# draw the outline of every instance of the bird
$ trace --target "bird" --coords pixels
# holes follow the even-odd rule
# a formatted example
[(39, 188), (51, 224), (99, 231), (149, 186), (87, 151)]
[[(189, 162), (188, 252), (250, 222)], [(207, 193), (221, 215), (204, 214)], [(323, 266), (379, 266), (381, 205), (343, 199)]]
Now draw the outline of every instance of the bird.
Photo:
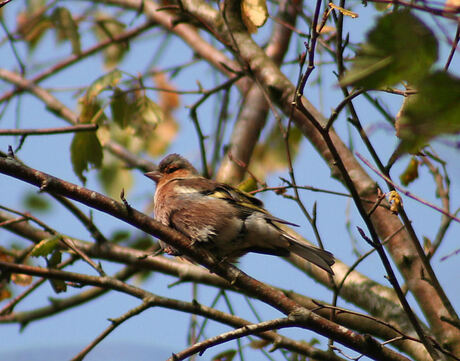
[[(161, 223), (181, 233), (191, 240), (192, 244), (201, 246), (219, 258), (234, 262), (240, 257), (250, 252), (287, 257), (293, 253), (314, 264), (332, 275), (334, 274), (331, 266), (335, 263), (333, 254), (327, 251), (308, 244), (287, 233), (279, 225), (297, 225), (271, 215), (264, 207), (262, 201), (255, 197), (232, 186), (203, 177), (191, 163), (179, 154), (174, 153), (168, 155), (159, 162), (158, 169), (144, 174), (156, 183), (156, 188), (154, 196), (154, 218)], [(178, 250), (160, 241), (160, 245), (165, 253), (176, 256), (183, 256)]]

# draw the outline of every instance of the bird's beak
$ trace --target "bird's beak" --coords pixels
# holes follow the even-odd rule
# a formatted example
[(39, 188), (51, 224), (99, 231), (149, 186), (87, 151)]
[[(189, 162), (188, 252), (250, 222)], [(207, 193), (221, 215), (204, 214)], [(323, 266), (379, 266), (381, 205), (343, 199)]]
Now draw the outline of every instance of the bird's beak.
[(162, 176), (160, 172), (158, 171), (152, 171), (150, 172), (144, 173), (145, 176), (151, 179), (157, 183), (158, 183)]

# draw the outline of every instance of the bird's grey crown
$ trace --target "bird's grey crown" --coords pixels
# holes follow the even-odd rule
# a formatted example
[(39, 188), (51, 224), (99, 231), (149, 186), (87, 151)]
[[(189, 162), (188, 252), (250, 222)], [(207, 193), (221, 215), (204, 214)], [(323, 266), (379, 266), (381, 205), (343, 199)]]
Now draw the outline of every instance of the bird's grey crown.
[(193, 166), (190, 162), (178, 154), (174, 153), (167, 156), (159, 163), (158, 170), (162, 173), (171, 173), (177, 170), (186, 169), (190, 171), (195, 174), (198, 174), (197, 170)]

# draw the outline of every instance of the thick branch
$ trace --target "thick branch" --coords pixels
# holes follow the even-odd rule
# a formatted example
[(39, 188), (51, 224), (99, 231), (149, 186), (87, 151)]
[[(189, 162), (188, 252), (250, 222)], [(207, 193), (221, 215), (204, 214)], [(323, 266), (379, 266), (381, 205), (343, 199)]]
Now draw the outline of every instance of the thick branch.
[[(234, 127), (230, 141), (229, 156), (225, 157), (216, 177), (218, 181), (231, 184), (236, 184), (242, 181), (261, 131), (265, 125), (269, 107), (264, 91), (257, 82), (253, 82), (249, 90), (245, 96), (239, 115)], [(266, 50), (266, 54), (279, 66), (282, 62), (287, 51), (292, 33), (292, 29), (295, 25), (296, 17), (298, 13), (297, 8), (301, 6), (301, 2), (293, 2), (289, 0), (284, 0), (280, 5), (280, 9), (277, 18), (282, 20), (283, 24), (276, 23), (273, 28), (273, 31)], [(290, 24), (293, 27), (289, 27), (284, 24)]]

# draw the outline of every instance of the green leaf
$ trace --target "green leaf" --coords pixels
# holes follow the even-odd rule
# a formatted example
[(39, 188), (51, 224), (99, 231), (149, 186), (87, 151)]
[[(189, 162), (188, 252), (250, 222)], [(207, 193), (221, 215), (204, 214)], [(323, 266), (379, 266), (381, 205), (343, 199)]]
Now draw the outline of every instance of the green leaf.
[(53, 12), (51, 19), (56, 29), (57, 42), (61, 42), (65, 40), (70, 40), (72, 47), (72, 53), (77, 55), (81, 53), (80, 37), (77, 24), (74, 20), (69, 10), (65, 8), (61, 7), (57, 7)]
[(237, 353), (237, 351), (232, 349), (230, 350), (224, 351), (218, 354), (212, 358), (212, 361), (232, 361), (236, 355)]
[(91, 102), (96, 97), (104, 90), (110, 87), (116, 86), (119, 82), (122, 76), (122, 71), (115, 69), (96, 79), (89, 87), (85, 95), (86, 101)]
[(460, 132), (460, 79), (445, 72), (439, 71), (427, 77), (416, 87), (418, 92), (414, 97), (413, 101), (407, 102), (407, 105), (402, 109), (397, 126), (397, 135), (402, 140), (401, 147), (403, 151), (412, 153), (416, 152), (430, 140), (435, 137), (442, 134), (454, 134)]
[(33, 51), (41, 40), (44, 38), (45, 32), (54, 26), (46, 14), (48, 7), (45, 0), (28, 0), (24, 11), (19, 13), (16, 18), (17, 26), (16, 30), (20, 37), (27, 42), (28, 48), (29, 51)]
[(102, 125), (107, 119), (107, 118), (104, 112), (104, 108), (102, 108), (100, 100), (94, 97), (90, 100), (86, 97), (82, 97), (80, 100), (81, 112), (79, 116), (79, 122), (86, 124), (90, 123)]
[(46, 256), (52, 252), (58, 247), (60, 239), (60, 236), (57, 235), (43, 240), (38, 243), (31, 251), (31, 255), (35, 257)]
[[(92, 27), (97, 38), (101, 41), (112, 39), (117, 35), (121, 34), (126, 29), (126, 25), (114, 18), (112, 18), (108, 15), (104, 14), (98, 14), (95, 25)], [(104, 56), (104, 61), (106, 68), (111, 69), (119, 64), (129, 49), (129, 41), (125, 41), (114, 43), (106, 47), (103, 52)]]
[(131, 103), (129, 102), (127, 94), (119, 88), (115, 88), (112, 97), (110, 105), (113, 119), (121, 128), (125, 128), (128, 124), (131, 107)]
[(390, 3), (379, 3), (373, 2), (372, 4), (376, 10), (381, 12), (385, 11), (390, 8), (392, 4)]
[(416, 179), (417, 179), (419, 175), (418, 172), (418, 167), (419, 163), (417, 159), (418, 158), (412, 157), (408, 165), (404, 171), (399, 177), (401, 182), (404, 186), (408, 186), (411, 183)]
[(242, 191), (246, 192), (250, 192), (256, 190), (257, 188), (257, 184), (256, 180), (252, 177), (249, 177), (237, 185), (237, 188)]
[(143, 121), (147, 123), (155, 126), (159, 123), (164, 120), (164, 115), (160, 106), (146, 96), (143, 96), (138, 99), (136, 103), (137, 110), (138, 114)]
[(407, 11), (397, 11), (381, 17), (374, 28), (368, 33), (366, 42), (358, 51), (351, 68), (340, 81), (341, 86), (353, 85), (371, 89), (394, 85), (404, 80), (411, 82), (416, 82), (427, 74), (438, 57), (438, 43), (432, 31), (419, 19)]
[(102, 148), (97, 136), (94, 132), (79, 132), (74, 135), (71, 146), (71, 159), (74, 171), (81, 181), (85, 183), (87, 179), (83, 176), (83, 172), (88, 171), (91, 166), (98, 168), (101, 167), (103, 155)]
[(56, 268), (57, 265), (61, 263), (62, 257), (62, 252), (56, 249), (52, 252), (51, 256), (48, 260), (47, 264), (49, 268)]
[(151, 249), (151, 248), (154, 244), (154, 243), (151, 238), (143, 236), (138, 236), (137, 238), (131, 239), (130, 237), (129, 242), (126, 243), (130, 246), (129, 247), (139, 250), (146, 250)]
[(66, 292), (67, 288), (67, 285), (65, 281), (64, 280), (50, 279), (49, 280), (51, 285), (53, 289), (56, 293), (59, 293)]
[[(251, 164), (251, 171), (260, 179), (265, 179), (266, 175), (269, 173), (285, 169), (288, 165), (286, 153), (286, 143), (280, 131), (278, 124), (274, 123), (267, 137), (262, 144), (260, 141), (256, 146)], [(294, 160), (299, 150), (301, 141), (304, 139), (300, 130), (296, 127), (291, 127), (289, 135), (289, 147), (290, 145), (292, 159)]]
[(114, 198), (118, 198), (122, 189), (127, 193), (132, 186), (133, 180), (132, 172), (124, 167), (121, 161), (115, 161), (104, 165), (98, 173), (98, 178), (101, 183), (103, 187), (105, 192), (110, 196)]
[[(52, 253), (51, 257), (48, 259), (47, 263), (48, 267), (54, 269), (57, 265), (61, 263), (62, 257), (62, 253), (58, 250), (54, 250)], [(49, 279), (51, 285), (53, 289), (56, 293), (61, 293), (66, 291), (67, 290), (67, 286), (65, 280)]]
[(116, 230), (111, 234), (110, 238), (110, 242), (113, 243), (117, 244), (129, 240), (131, 236), (131, 232), (128, 231), (124, 229), (118, 229), (120, 230)]
[(23, 200), (23, 202), (26, 208), (30, 210), (36, 211), (43, 212), (49, 211), (51, 209), (51, 205), (46, 198), (37, 194), (33, 192), (28, 192), (25, 196)]

